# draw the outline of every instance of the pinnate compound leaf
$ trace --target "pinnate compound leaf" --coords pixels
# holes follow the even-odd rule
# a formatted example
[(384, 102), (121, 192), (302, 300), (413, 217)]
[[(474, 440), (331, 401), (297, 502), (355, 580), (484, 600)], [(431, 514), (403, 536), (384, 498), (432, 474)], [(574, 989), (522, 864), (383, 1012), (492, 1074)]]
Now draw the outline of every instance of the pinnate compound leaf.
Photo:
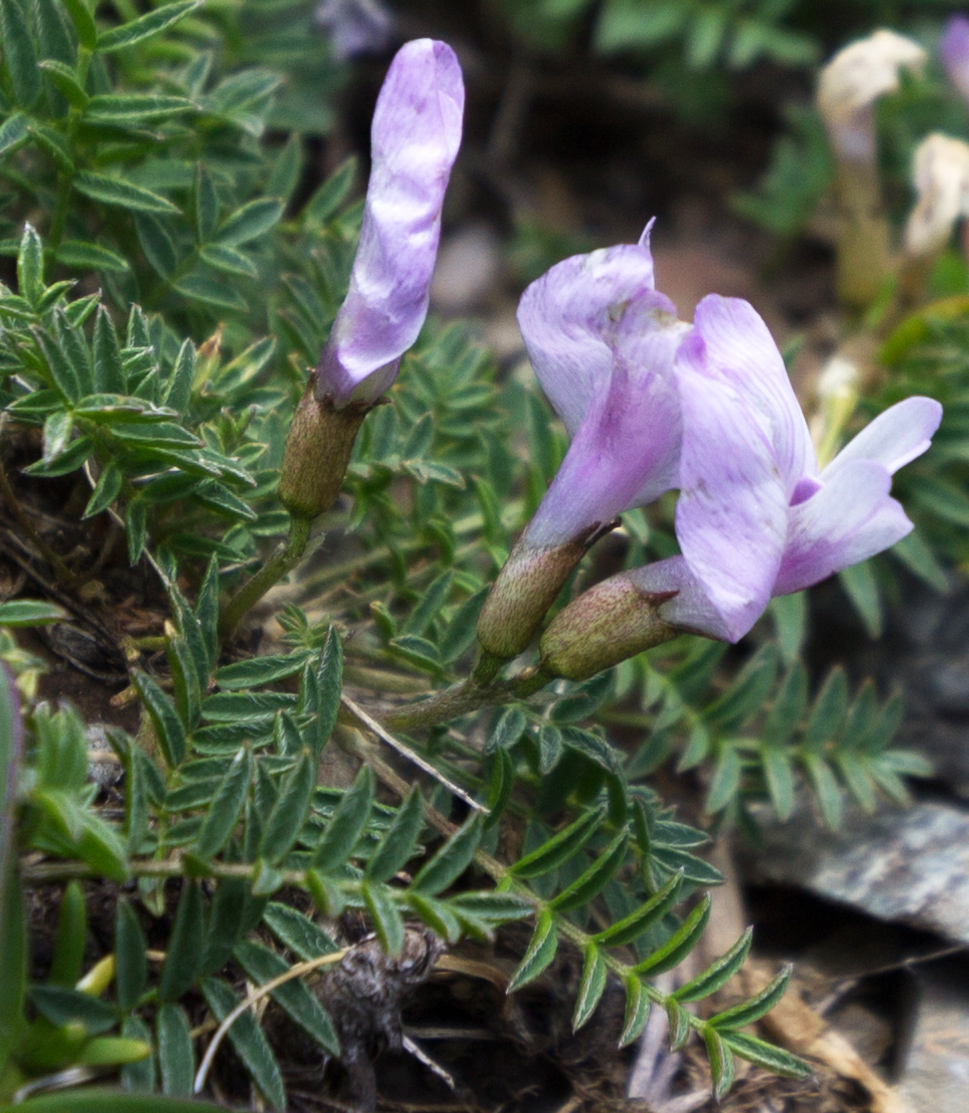
[[(173, 768), (181, 764), (185, 757), (187, 746), (185, 730), (172, 702), (160, 687), (147, 674), (136, 671), (132, 675), (132, 681), (151, 718), (158, 744), (166, 763)], [(140, 504), (129, 504), (129, 513), (132, 505)]]
[[(264, 1097), (273, 1108), (281, 1110), (286, 1108), (286, 1095), (281, 1070), (273, 1052), (250, 1010), (245, 1010), (229, 1029), (228, 1038)], [(239, 999), (229, 985), (217, 978), (207, 978), (202, 983), (202, 991), (217, 1020), (221, 1021), (238, 1004)]]
[(584, 815), (513, 865), (509, 871), (517, 877), (527, 878), (539, 876), (558, 867), (575, 855), (586, 843), (602, 821), (603, 813), (597, 810)]
[(460, 877), (471, 862), (482, 835), (482, 815), (476, 812), (462, 825), (421, 869), (413, 880), (413, 888), (426, 895), (435, 896), (447, 888)]
[(644, 1028), (649, 1016), (651, 1001), (641, 980), (633, 975), (624, 978), (624, 986), (626, 994), (626, 1003), (623, 1026), (618, 1045), (619, 1048), (624, 1048), (638, 1039)]
[(702, 999), (718, 991), (739, 971), (749, 951), (752, 938), (752, 929), (748, 928), (732, 947), (697, 976), (674, 993), (672, 997), (681, 1002), (689, 1002)]
[(539, 915), (532, 938), (520, 963), (509, 982), (507, 992), (513, 992), (539, 976), (553, 960), (557, 949), (557, 936), (553, 914), (547, 910)]
[(353, 783), (345, 792), (343, 798), (330, 820), (323, 837), (313, 857), (313, 867), (322, 873), (328, 872), (343, 864), (353, 851), (368, 821), (373, 803), (375, 788), (374, 773), (368, 765), (363, 765)]
[(694, 947), (706, 926), (710, 914), (711, 900), (707, 894), (686, 918), (680, 927), (658, 948), (646, 959), (633, 967), (633, 971), (638, 974), (652, 973), (657, 974), (676, 966)]
[[(133, 20), (104, 32), (97, 37), (97, 50), (101, 53), (109, 53), (120, 50), (160, 33), (180, 20), (199, 5), (202, 0), (177, 0), (177, 2), (165, 5)], [(84, 0), (75, 0), (77, 4)]]
[(413, 855), (423, 822), (423, 801), (419, 787), (414, 786), (398, 809), (396, 815), (379, 842), (365, 869), (365, 878), (372, 883), (386, 881), (399, 871)]
[(719, 1031), (724, 1032), (742, 1028), (758, 1020), (773, 1008), (781, 999), (786, 991), (793, 967), (787, 964), (761, 991), (751, 998), (727, 1009), (710, 1018), (708, 1023)]
[(585, 949), (584, 965), (572, 1020), (573, 1031), (577, 1031), (590, 1019), (598, 1004), (605, 989), (607, 978), (607, 968), (601, 951), (591, 942)]

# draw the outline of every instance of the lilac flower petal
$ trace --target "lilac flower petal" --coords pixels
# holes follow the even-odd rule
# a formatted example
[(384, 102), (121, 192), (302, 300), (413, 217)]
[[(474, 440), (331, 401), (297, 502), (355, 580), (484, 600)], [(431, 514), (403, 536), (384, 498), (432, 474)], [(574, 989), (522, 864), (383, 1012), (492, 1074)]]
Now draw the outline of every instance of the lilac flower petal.
[(526, 531), (525, 538), (530, 547), (552, 547), (569, 543), (596, 525), (604, 525), (627, 509), (650, 502), (677, 484), (680, 441), (679, 399), (672, 368), (676, 349), (687, 327), (669, 317), (662, 294), (649, 293), (627, 312), (617, 325), (612, 372), (595, 385), (595, 392), (555, 478)]
[(674, 596), (660, 605), (659, 614), (664, 621), (679, 628), (722, 640), (734, 640), (721, 615), (711, 602), (703, 586), (692, 573), (683, 556), (676, 556), (631, 571), (625, 575), (639, 591), (656, 595), (675, 592)]
[[(612, 366), (611, 340), (616, 323), (628, 302), (654, 291), (654, 276), (648, 227), (637, 245), (625, 244), (566, 259), (549, 270), (526, 289), (519, 304), (518, 321), (533, 368), (548, 399), (565, 424), (570, 435), (574, 435), (595, 394), (596, 384), (610, 375)], [(664, 308), (675, 316), (675, 307), (664, 297)]]
[(932, 436), (938, 428), (942, 417), (942, 407), (936, 400), (922, 396), (914, 396), (897, 403), (877, 417), (850, 441), (822, 472), (822, 479), (826, 484), (840, 468), (852, 461), (864, 459), (879, 462), (891, 474), (925, 452), (930, 446)]
[(737, 376), (724, 373), (723, 351), (716, 348), (720, 333), (714, 332), (711, 345), (707, 343), (703, 308), (709, 298), (699, 305), (694, 330), (681, 345), (676, 361), (682, 409), (683, 433), (680, 467), (681, 493), (676, 512), (676, 531), (685, 560), (720, 617), (730, 640), (736, 640), (749, 630), (767, 604), (779, 568), (787, 531), (788, 501), (796, 483), (785, 484), (772, 443), (770, 415), (751, 403), (751, 393)]
[(372, 126), (373, 163), (358, 247), (346, 299), (337, 316), (317, 373), (316, 396), (321, 401), (330, 398), (338, 409), (353, 402), (374, 402), (394, 379), (400, 356), (413, 344), (425, 320), (440, 231), (444, 193), (461, 138), (464, 92), (461, 72), (454, 51), (443, 43), (424, 38), (404, 45), (393, 60), (378, 99)]
[(772, 594), (779, 595), (802, 590), (849, 566), (860, 562), (893, 545), (914, 528), (899, 503), (889, 495), (892, 475), (884, 464), (872, 460), (856, 459), (843, 463), (814, 497), (792, 509), (786, 549)]
[(955, 15), (947, 22), (939, 47), (941, 58), (948, 77), (964, 98), (969, 101), (969, 18), (963, 15)]
[(741, 299), (707, 295), (696, 307), (695, 328), (705, 344), (707, 373), (731, 382), (743, 395), (745, 405), (756, 407), (767, 422), (786, 497), (791, 498), (797, 483), (803, 476), (817, 474), (817, 461), (807, 424), (791, 385), (783, 360), (765, 323), (749, 303)]
[(315, 13), (315, 22), (329, 34), (334, 56), (341, 60), (346, 60), (363, 55), (377, 53), (385, 49), (390, 43), (395, 21), (392, 12), (379, 0), (320, 0)]

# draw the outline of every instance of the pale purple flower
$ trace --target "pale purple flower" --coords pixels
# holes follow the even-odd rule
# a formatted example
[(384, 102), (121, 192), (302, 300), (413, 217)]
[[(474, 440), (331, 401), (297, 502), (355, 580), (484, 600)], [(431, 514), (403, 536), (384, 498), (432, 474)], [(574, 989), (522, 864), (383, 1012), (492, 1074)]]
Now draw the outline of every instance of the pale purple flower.
[(950, 80), (965, 100), (969, 101), (969, 19), (964, 15), (954, 15), (947, 22), (940, 43), (939, 50), (943, 65)]
[(341, 60), (347, 60), (363, 55), (379, 53), (389, 45), (394, 29), (394, 15), (380, 0), (321, 0), (315, 11), (315, 21), (329, 36), (334, 55)]
[(752, 626), (773, 596), (800, 591), (893, 545), (913, 528), (899, 503), (889, 495), (892, 473), (924, 452), (941, 420), (941, 406), (933, 399), (914, 396), (888, 409), (854, 439), (821, 471), (806, 424), (779, 353), (764, 322), (746, 301), (709, 295), (697, 307), (693, 330), (678, 350), (676, 361), (683, 425), (676, 531), (682, 555), (626, 574), (638, 589), (650, 593), (679, 592), (659, 609), (665, 622), (731, 641), (739, 640)]
[(605, 525), (627, 509), (647, 504), (677, 485), (680, 430), (679, 402), (673, 372), (674, 352), (690, 326), (678, 321), (674, 304), (655, 288), (649, 239), (652, 221), (636, 245), (622, 245), (563, 260), (530, 286), (519, 303), (518, 320), (534, 371), (549, 401), (563, 421), (573, 440), (558, 472), (522, 538), (530, 548), (550, 548), (576, 540), (593, 527)]
[(395, 381), (401, 355), (414, 343), (427, 315), (430, 286), (440, 234), (443, 197), (461, 140), (464, 93), (462, 75), (454, 51), (444, 42), (422, 39), (406, 43), (393, 59), (378, 99), (372, 126), (372, 165), (359, 242), (346, 299), (338, 313), (315, 375), (315, 398), (340, 410), (351, 403), (370, 405)]

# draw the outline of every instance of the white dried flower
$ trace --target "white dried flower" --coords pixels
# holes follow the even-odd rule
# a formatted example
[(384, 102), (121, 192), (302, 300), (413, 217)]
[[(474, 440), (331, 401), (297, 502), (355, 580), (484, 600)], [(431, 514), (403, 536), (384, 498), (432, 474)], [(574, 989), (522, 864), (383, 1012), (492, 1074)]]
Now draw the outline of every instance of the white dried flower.
[(961, 216), (969, 215), (969, 143), (938, 133), (932, 133), (921, 142), (915, 152), (913, 179), (919, 199), (909, 218), (905, 234), (905, 246), (907, 254), (916, 256), (931, 254), (945, 246), (956, 220)]

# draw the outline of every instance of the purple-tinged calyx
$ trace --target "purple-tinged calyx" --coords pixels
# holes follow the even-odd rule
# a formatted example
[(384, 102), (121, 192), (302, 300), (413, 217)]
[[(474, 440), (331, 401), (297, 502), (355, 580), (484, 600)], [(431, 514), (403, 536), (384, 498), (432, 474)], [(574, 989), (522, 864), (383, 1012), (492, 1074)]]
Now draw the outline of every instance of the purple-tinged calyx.
[(572, 436), (572, 443), (552, 484), (498, 577), (478, 622), (478, 637), (484, 649), (497, 657), (512, 658), (525, 648), (565, 580), (587, 548), (624, 511), (647, 504), (677, 485), (680, 432), (679, 402), (673, 372), (675, 351), (690, 327), (677, 320), (674, 304), (654, 287), (653, 262), (649, 247), (650, 225), (636, 245), (623, 245), (564, 260), (530, 286), (521, 299), (517, 317), (533, 368), (548, 399)]
[(372, 124), (372, 167), (357, 250), (346, 298), (338, 313), (318, 365), (300, 401), (287, 440), (279, 487), (280, 500), (296, 517), (313, 518), (331, 506), (339, 494), (359, 427), (365, 415), (396, 378), (401, 357), (416, 340), (427, 314), (430, 286), (439, 241), (444, 193), (460, 145), (464, 97), (462, 76), (454, 51), (444, 43), (423, 38), (408, 43), (396, 54), (379, 95)]
[(404, 45), (393, 60), (378, 99), (372, 125), (372, 166), (358, 247), (345, 300), (338, 313), (315, 375), (314, 396), (340, 410), (352, 403), (373, 404), (395, 379), (402, 354), (414, 343), (426, 318), (431, 282), (439, 240), (444, 195), (461, 140), (464, 94), (461, 70), (453, 50), (445, 43), (423, 38)]

